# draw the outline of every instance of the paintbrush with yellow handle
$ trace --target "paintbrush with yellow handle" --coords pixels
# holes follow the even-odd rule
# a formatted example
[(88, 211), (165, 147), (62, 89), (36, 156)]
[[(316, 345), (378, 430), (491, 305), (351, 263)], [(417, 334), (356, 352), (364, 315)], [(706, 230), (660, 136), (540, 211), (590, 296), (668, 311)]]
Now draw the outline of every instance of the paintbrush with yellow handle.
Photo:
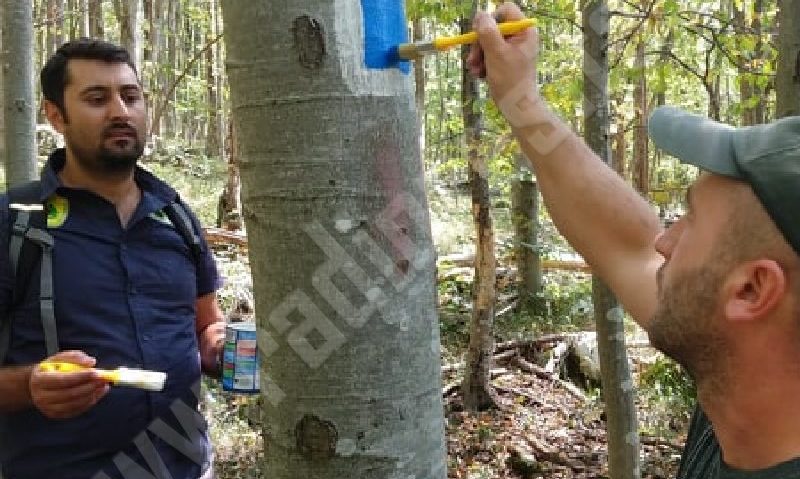
[(123, 367), (112, 370), (107, 370), (95, 368), (89, 368), (73, 363), (53, 361), (44, 361), (39, 363), (39, 367), (42, 371), (51, 372), (75, 372), (89, 369), (93, 369), (101, 378), (116, 386), (124, 386), (137, 388), (152, 391), (162, 391), (166, 380), (166, 373), (139, 369), (131, 369)]
[[(396, 56), (403, 60), (416, 60), (427, 54), (446, 50), (454, 46), (470, 44), (477, 42), (478, 37), (475, 31), (464, 34), (448, 37), (440, 37), (431, 41), (408, 43), (401, 44), (397, 47)], [(519, 20), (499, 23), (498, 28), (502, 35), (506, 36), (518, 33), (528, 28), (535, 26), (535, 20), (530, 18)]]

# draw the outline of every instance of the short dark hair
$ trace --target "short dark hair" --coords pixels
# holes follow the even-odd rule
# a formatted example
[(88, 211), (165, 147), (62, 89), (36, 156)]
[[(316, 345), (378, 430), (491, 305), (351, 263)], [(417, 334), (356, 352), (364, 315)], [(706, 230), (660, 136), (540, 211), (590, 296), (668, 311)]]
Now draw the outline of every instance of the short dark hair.
[(55, 104), (63, 114), (66, 114), (64, 104), (64, 93), (68, 80), (67, 66), (70, 59), (100, 60), (109, 63), (127, 63), (138, 77), (136, 68), (127, 50), (115, 44), (102, 40), (82, 37), (62, 44), (48, 60), (42, 70), (40, 76), (42, 92), (45, 99)]

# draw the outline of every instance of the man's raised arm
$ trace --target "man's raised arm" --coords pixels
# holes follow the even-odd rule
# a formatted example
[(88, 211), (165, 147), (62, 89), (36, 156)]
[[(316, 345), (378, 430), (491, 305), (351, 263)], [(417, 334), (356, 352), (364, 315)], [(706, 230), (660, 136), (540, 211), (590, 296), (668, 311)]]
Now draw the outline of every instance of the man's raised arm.
[[(629, 185), (595, 155), (578, 136), (554, 114), (540, 97), (537, 89), (535, 64), (538, 54), (538, 35), (532, 28), (507, 39), (499, 33), (494, 18), (485, 13), (478, 13), (473, 24), (479, 35), (479, 47), (474, 45), (468, 61), (472, 73), (486, 78), (491, 95), (511, 126), (524, 152), (532, 164), (543, 199), (556, 226), (570, 243), (586, 260), (597, 274), (607, 282), (627, 310), (641, 324), (646, 323), (656, 310), (656, 271), (663, 261), (654, 248), (654, 240), (662, 230), (658, 217), (646, 201)], [(494, 14), (505, 22), (524, 18), (521, 12), (513, 3), (505, 3)]]

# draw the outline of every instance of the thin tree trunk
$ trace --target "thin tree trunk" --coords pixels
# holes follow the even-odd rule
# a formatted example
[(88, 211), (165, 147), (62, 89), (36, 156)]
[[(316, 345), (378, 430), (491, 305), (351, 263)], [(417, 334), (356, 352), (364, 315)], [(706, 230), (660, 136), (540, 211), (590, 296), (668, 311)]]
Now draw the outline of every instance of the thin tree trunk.
[[(634, 405), (633, 383), (628, 366), (623, 323), (624, 313), (609, 288), (598, 277), (593, 277), (593, 302), (601, 370), (602, 389), (607, 420), (609, 459), (609, 476), (615, 479), (638, 479), (640, 475), (638, 427)], [(606, 0), (590, 0), (585, 3), (583, 10), (584, 46), (584, 132), (587, 143), (605, 163), (610, 163), (608, 101), (608, 49), (609, 15)]]
[[(249, 242), (261, 360), (264, 432), (263, 476), (274, 479), (405, 478), (445, 479), (446, 475), (438, 332), (435, 302), (435, 263), (418, 146), (411, 77), (393, 69), (366, 69), (364, 59), (364, 29), (376, 17), (363, 20), (359, 3), (330, 0), (224, 0), (223, 7), (232, 107), (241, 170), (243, 207)], [(403, 8), (398, 0), (378, 2), (380, 13)], [(403, 21), (390, 27), (403, 31)], [(265, 45), (269, 45), (269, 59), (265, 62)]]
[[(207, 49), (205, 59), (208, 107), (206, 141), (206, 154), (210, 157), (223, 158), (223, 142), (222, 138), (223, 132), (221, 105), (220, 97), (221, 93), (218, 89), (219, 83), (218, 79), (219, 71), (217, 67), (219, 59), (215, 56), (218, 49), (216, 47)], [(207, 46), (218, 34), (216, 18), (217, 14), (217, 4), (216, 0), (210, 0), (211, 17), (209, 28), (209, 32), (206, 38)]]
[(612, 167), (622, 178), (629, 179), (627, 176), (626, 160), (627, 146), (625, 117), (620, 115), (618, 119), (617, 130), (615, 134), (615, 147), (612, 162)]
[(79, 20), (78, 28), (80, 37), (89, 37), (91, 34), (91, 21), (90, 0), (79, 0), (79, 7), (80, 11), (78, 16)]
[(101, 39), (105, 37), (105, 32), (103, 16), (102, 0), (88, 0), (89, 8), (89, 31), (91, 37)]
[[(150, 96), (149, 101), (151, 106), (161, 102), (161, 96), (155, 92), (161, 92), (166, 84), (164, 80), (164, 68), (160, 66), (164, 61), (164, 53), (167, 41), (164, 32), (165, 28), (164, 13), (168, 5), (163, 4), (165, 0), (148, 0), (145, 4), (145, 14), (147, 19), (149, 39), (148, 44), (149, 57), (145, 56), (149, 62), (151, 74), (144, 76), (148, 81)], [(157, 146), (160, 142), (161, 124), (154, 120), (155, 108), (149, 108), (150, 120), (150, 136)]]
[[(220, 136), (219, 113), (219, 103), (217, 98), (216, 85), (216, 76), (214, 70), (214, 48), (208, 48), (205, 54), (205, 68), (207, 103), (206, 155), (209, 157), (222, 158)], [(209, 42), (212, 38), (211, 32), (205, 41)]]
[[(164, 77), (162, 85), (170, 85), (174, 83), (175, 75), (175, 70), (178, 66), (177, 62), (178, 46), (177, 37), (179, 33), (178, 26), (178, 17), (177, 13), (179, 0), (165, 0), (168, 2), (167, 9), (166, 29), (167, 35), (167, 64), (173, 68), (164, 69)], [(166, 132), (172, 135), (176, 135), (175, 122), (175, 114), (174, 109), (164, 110), (163, 121), (154, 111), (154, 118), (158, 118), (151, 123), (162, 135)], [(174, 88), (168, 92), (164, 101), (174, 106), (175, 96)]]
[(635, 113), (634, 120), (635, 124), (634, 135), (633, 173), (632, 178), (634, 187), (646, 197), (649, 192), (649, 165), (647, 123), (649, 112), (647, 101), (648, 96), (645, 55), (645, 42), (641, 39), (637, 44), (635, 62), (636, 69), (639, 73), (633, 93)]
[(46, 31), (47, 33), (47, 57), (49, 58), (64, 41), (64, 0), (48, 0), (48, 5), (46, 17), (47, 25)]
[(659, 73), (655, 106), (662, 106), (666, 103), (665, 93), (667, 86), (666, 70), (670, 62), (670, 54), (673, 48), (674, 38), (674, 31), (670, 29), (661, 46), (661, 52), (659, 55), (659, 60), (658, 71)]
[(6, 159), (6, 185), (11, 186), (34, 179), (37, 175), (37, 161), (35, 137), (35, 104), (33, 96), (33, 3), (26, 1), (5, 2), (2, 21), (3, 70), (4, 112)]
[(515, 255), (517, 266), (519, 305), (520, 310), (534, 311), (540, 303), (537, 299), (542, 287), (542, 271), (538, 240), (538, 214), (539, 206), (537, 185), (534, 180), (517, 176), (512, 182), (512, 221), (514, 228)]
[[(763, 61), (765, 54), (764, 49), (762, 19), (764, 8), (764, 4), (763, 0), (754, 0), (753, 10), (754, 14), (752, 26), (753, 31), (757, 38), (755, 56), (759, 61)], [(762, 124), (766, 122), (765, 91), (758, 83), (754, 83), (753, 93), (758, 99), (755, 107), (753, 116), (754, 124)]]
[[(738, 78), (740, 102), (742, 106), (741, 119), (742, 125), (752, 125), (756, 124), (755, 114), (756, 115), (755, 105), (751, 105), (751, 102), (759, 100), (755, 92), (755, 86), (754, 77), (752, 72), (753, 64), (749, 59), (754, 57), (754, 52), (748, 51), (744, 51), (740, 46), (737, 60), (740, 65), (738, 69)], [(737, 7), (735, 0), (731, 0), (730, 7), (733, 13), (733, 17), (735, 29), (739, 33), (735, 38), (739, 37), (746, 38), (747, 24), (744, 10)]]
[(66, 24), (67, 38), (70, 39), (78, 37), (80, 18), (81, 20), (79, 1), (77, 0), (67, 0), (66, 5), (66, 19), (65, 17)]
[(779, 9), (778, 14), (778, 63), (775, 84), (777, 102), (776, 107), (776, 114), (777, 118), (800, 115), (800, 1), (794, 0), (778, 0)]
[[(466, 55), (470, 49), (462, 48), (462, 106), (472, 204), (472, 215), (475, 228), (476, 253), (474, 281), (472, 287), (472, 299), (473, 305), (470, 326), (470, 335), (464, 377), (461, 387), (465, 409), (469, 411), (477, 411), (496, 406), (497, 398), (490, 382), (490, 372), (492, 368), (494, 347), (493, 327), (495, 307), (495, 280), (496, 262), (494, 250), (494, 235), (489, 194), (488, 171), (486, 159), (481, 153), (483, 122), (481, 110), (476, 107), (480, 101), (480, 90), (477, 79), (468, 72), (466, 64)], [(461, 19), (461, 32), (465, 33), (471, 30), (471, 19)]]
[(129, 53), (135, 65), (139, 68), (142, 60), (142, 15), (141, 0), (114, 0), (114, 8), (119, 23), (121, 44)]
[(238, 148), (232, 121), (230, 124), (227, 145), (228, 143), (227, 168), (227, 179), (219, 200), (217, 219), (217, 227), (224, 228), (228, 230), (239, 230), (242, 228), (241, 201), (241, 193)]

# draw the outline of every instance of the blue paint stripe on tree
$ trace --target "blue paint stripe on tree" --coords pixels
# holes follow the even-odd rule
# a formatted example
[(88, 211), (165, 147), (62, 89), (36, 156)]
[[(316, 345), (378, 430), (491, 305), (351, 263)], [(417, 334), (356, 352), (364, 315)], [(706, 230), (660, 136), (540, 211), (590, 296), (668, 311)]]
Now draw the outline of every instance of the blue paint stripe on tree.
[(361, 0), (363, 17), (365, 64), (366, 68), (377, 69), (397, 68), (407, 74), (410, 70), (410, 63), (406, 61), (401, 61), (397, 55), (397, 46), (408, 41), (407, 23), (402, 0)]

